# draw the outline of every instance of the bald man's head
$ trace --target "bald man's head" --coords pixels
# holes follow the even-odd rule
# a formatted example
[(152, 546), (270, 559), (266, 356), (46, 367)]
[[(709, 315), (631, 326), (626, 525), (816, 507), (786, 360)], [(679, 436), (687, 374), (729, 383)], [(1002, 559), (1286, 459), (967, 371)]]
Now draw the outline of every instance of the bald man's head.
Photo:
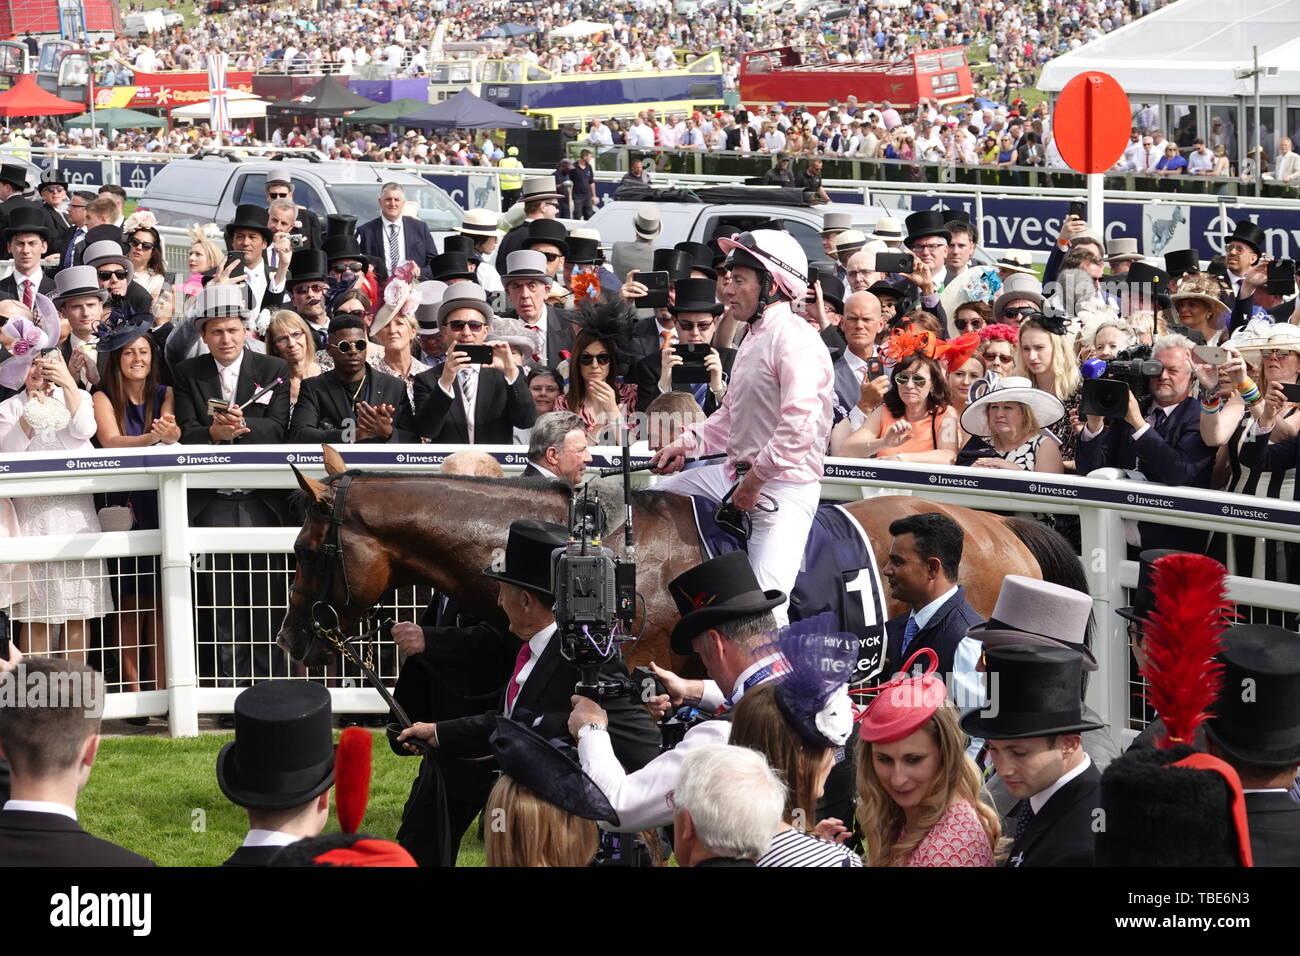
[(856, 292), (865, 291), (880, 278), (880, 274), (876, 271), (876, 250), (865, 248), (855, 253), (850, 257), (846, 266), (846, 276), (850, 289)]
[(866, 358), (874, 355), (876, 341), (885, 326), (880, 300), (873, 294), (868, 292), (854, 292), (845, 301), (844, 314), (840, 326), (850, 350), (859, 357)]

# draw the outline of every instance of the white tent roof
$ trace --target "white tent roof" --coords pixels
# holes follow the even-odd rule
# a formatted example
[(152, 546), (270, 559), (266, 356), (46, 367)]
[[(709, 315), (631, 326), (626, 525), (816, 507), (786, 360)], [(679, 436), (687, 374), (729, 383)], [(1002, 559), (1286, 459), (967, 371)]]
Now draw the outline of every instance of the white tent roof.
[(611, 25), (607, 23), (601, 23), (585, 20), (580, 20), (551, 31), (549, 36), (563, 38), (583, 38), (600, 33), (613, 31)]
[[(228, 112), (231, 119), (263, 118), (266, 114), (268, 101), (244, 91), (232, 90), (227, 93)], [(206, 120), (211, 118), (211, 100), (209, 99), (172, 110), (171, 115), (175, 120)]]
[(1277, 76), (1259, 75), (1262, 95), (1294, 95), (1300, 88), (1300, 0), (1251, 0), (1237, 3), (1224, 0), (1180, 0), (1046, 64), (1037, 85), (1040, 90), (1058, 93), (1076, 74), (1097, 69), (1112, 75), (1131, 97), (1162, 95), (1195, 97), (1252, 95), (1254, 79), (1235, 80), (1233, 70), (1252, 66), (1252, 46), (1258, 46), (1260, 67), (1277, 67)]

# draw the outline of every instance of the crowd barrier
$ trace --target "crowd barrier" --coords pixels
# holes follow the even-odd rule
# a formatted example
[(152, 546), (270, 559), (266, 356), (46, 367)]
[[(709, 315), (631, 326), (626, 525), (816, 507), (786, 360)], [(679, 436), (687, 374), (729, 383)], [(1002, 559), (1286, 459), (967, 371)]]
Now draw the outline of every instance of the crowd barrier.
[[(280, 676), (323, 680), (330, 687), (336, 711), (351, 713), (382, 713), (379, 695), (346, 669), (307, 671), (291, 662), (272, 644), (286, 605), (297, 528), (200, 528), (189, 525), (186, 497), (190, 490), (216, 488), (296, 488), (289, 464), (318, 475), (323, 467), (319, 446), (281, 446), (248, 450), (224, 446), (173, 446), (137, 451), (116, 450), (67, 455), (0, 455), (4, 495), (10, 498), (121, 492), (157, 492), (160, 528), (10, 539), (0, 550), (0, 570), (21, 581), (35, 563), (77, 560), (92, 563), (117, 592), (129, 590), (122, 582), (158, 575), (156, 597), (145, 595), (93, 625), (91, 661), (105, 671), (109, 689), (105, 717), (166, 716), (173, 736), (197, 734), (199, 714), (228, 713), (245, 678)], [(1143, 483), (831, 458), (822, 485), (825, 500), (854, 500), (882, 493), (901, 493), (1006, 513), (1077, 514), (1081, 522), (1082, 558), (1097, 616), (1094, 651), (1101, 668), (1088, 688), (1089, 703), (1108, 720), (1115, 736), (1131, 735), (1144, 724), (1138, 684), (1131, 672), (1127, 636), (1113, 610), (1128, 603), (1138, 568), (1127, 556), (1123, 521), (1137, 519), (1283, 542), (1300, 542), (1300, 504)], [(351, 468), (431, 474), (454, 447), (420, 445), (343, 449)], [(1247, 619), (1300, 613), (1300, 587), (1246, 576), (1231, 576), (1228, 589)], [(243, 615), (264, 638), (247, 649), (257, 671), (222, 677), (213, 664), (220, 651), (214, 630), (220, 616)], [(399, 620), (416, 620), (429, 599), (427, 587), (384, 596), (383, 612)], [(484, 445), (511, 475), (525, 467), (523, 448)], [(380, 676), (391, 685), (399, 662), (394, 648), (387, 642), (378, 657)], [(620, 464), (618, 449), (593, 449), (593, 468)], [(165, 650), (164, 683), (148, 672), (157, 640)], [(140, 690), (131, 689), (123, 670), (129, 659), (140, 661)], [(156, 638), (149, 632), (149, 613), (161, 619)], [(635, 478), (642, 487), (654, 479), (643, 472)], [(144, 559), (138, 567), (120, 559)]]

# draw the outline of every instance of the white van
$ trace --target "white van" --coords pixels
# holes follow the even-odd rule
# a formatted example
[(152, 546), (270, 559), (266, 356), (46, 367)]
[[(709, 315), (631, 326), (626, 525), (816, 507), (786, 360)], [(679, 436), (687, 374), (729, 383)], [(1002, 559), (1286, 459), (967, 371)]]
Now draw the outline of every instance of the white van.
[(160, 10), (151, 10), (149, 11), (129, 14), (123, 18), (123, 24), (122, 35), (132, 37), (140, 37), (155, 33), (164, 33), (167, 29), (167, 23), (164, 12)]

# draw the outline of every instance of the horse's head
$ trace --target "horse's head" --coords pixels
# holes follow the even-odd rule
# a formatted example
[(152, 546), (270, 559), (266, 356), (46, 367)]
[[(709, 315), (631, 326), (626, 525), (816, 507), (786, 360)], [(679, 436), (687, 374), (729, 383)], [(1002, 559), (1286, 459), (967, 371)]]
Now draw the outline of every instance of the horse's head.
[(322, 483), (292, 468), (306, 500), (305, 520), (294, 546), (296, 561), (295, 575), (288, 599), (288, 609), (276, 639), (280, 647), (306, 666), (325, 666), (335, 659), (335, 650), (317, 636), (316, 624), (327, 630), (337, 625), (345, 631), (364, 618), (388, 587), (390, 571), (386, 555), (370, 535), (363, 532), (358, 517), (361, 496), (337, 451), (325, 448), (326, 469), (330, 476)]

